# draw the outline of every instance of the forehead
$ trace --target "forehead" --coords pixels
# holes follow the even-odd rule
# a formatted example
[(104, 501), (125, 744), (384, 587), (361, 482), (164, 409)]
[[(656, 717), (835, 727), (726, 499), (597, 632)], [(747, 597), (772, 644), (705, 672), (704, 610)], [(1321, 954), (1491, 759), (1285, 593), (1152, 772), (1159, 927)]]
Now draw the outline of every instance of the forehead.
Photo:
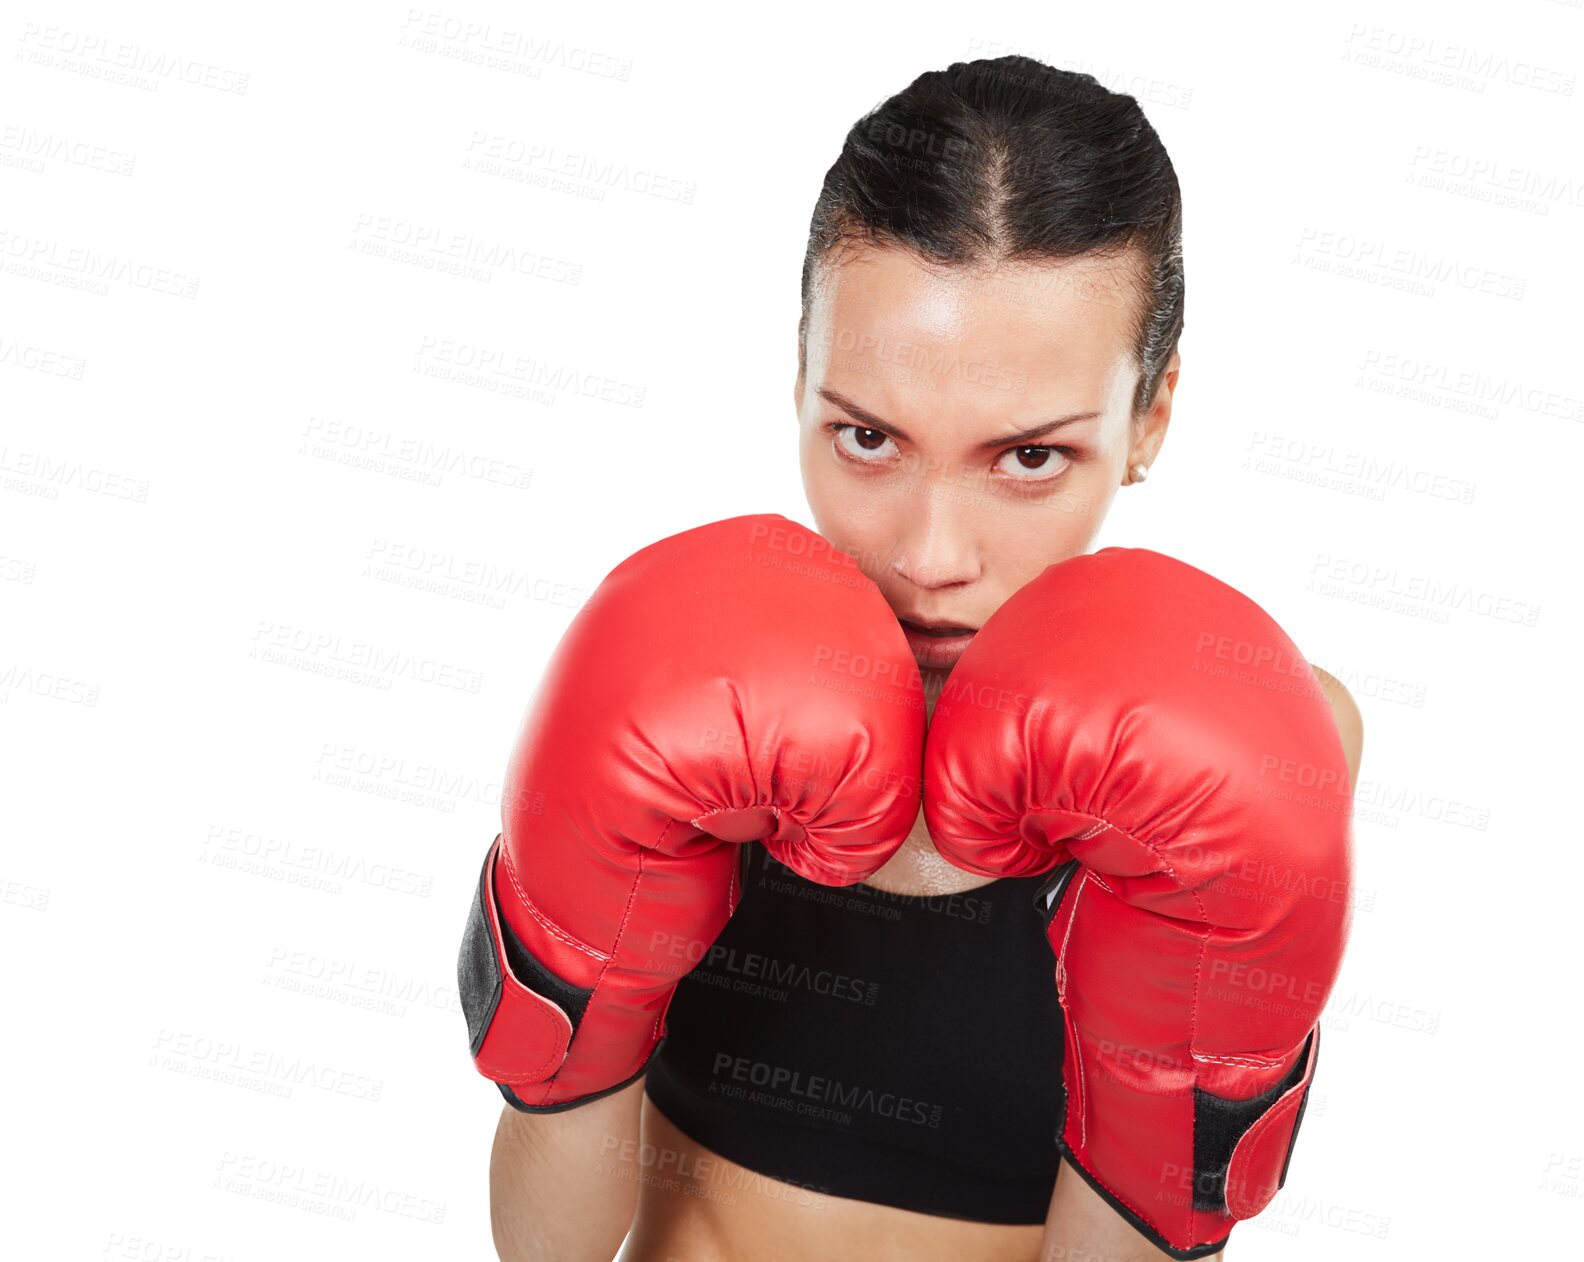
[(811, 296), (807, 337), (810, 368), (826, 379), (849, 370), (873, 376), (905, 373), (941, 378), (950, 363), (965, 384), (1022, 381), (1025, 389), (1058, 383), (1102, 389), (1132, 357), (1133, 314), (1139, 291), (1132, 256), (1106, 257), (1090, 254), (1066, 260), (974, 267), (933, 264), (900, 247), (861, 246), (830, 257), (820, 269)]

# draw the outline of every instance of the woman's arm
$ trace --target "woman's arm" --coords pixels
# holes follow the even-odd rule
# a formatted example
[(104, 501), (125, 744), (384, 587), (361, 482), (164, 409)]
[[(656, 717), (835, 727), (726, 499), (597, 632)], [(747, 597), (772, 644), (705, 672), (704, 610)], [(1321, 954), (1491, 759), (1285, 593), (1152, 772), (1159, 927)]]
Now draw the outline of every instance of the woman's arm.
[(1041, 1242), (1040, 1262), (1162, 1262), (1167, 1256), (1128, 1222), (1100, 1196), (1068, 1162), (1063, 1159), (1058, 1174)]
[(1356, 702), (1342, 683), (1325, 671), (1310, 665), (1330, 702), (1344, 749), (1351, 783), (1356, 787), (1363, 743), (1362, 719)]
[(641, 1079), (622, 1090), (579, 1107), (556, 1113), (526, 1113), (504, 1105), (490, 1156), (491, 1228), (501, 1262), (611, 1262), (631, 1224), (638, 1194), (638, 1136), (643, 1084)]

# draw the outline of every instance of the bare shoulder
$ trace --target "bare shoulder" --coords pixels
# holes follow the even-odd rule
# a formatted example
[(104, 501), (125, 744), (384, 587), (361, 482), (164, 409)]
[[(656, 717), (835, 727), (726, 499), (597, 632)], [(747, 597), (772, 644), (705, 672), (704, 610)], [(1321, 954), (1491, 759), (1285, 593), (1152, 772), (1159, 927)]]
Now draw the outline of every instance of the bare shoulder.
[(1330, 702), (1348, 765), (1350, 779), (1355, 785), (1362, 755), (1363, 735), (1362, 716), (1355, 700), (1345, 686), (1336, 678), (1312, 663), (1311, 668)]

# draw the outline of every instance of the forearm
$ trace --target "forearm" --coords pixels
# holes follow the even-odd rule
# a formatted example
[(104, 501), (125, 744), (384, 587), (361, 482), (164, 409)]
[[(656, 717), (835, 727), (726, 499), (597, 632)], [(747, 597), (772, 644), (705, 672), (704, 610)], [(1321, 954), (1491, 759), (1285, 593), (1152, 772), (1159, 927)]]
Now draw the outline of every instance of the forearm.
[(574, 1109), (556, 1113), (526, 1113), (504, 1106), (492, 1149), (490, 1169), (491, 1217), (495, 1245), (501, 1262), (610, 1262), (620, 1247), (633, 1217), (638, 1189), (636, 1159), (642, 1080), (618, 1092)]
[[(1042, 1239), (1040, 1262), (1167, 1262), (1168, 1256), (1129, 1224), (1064, 1160), (1059, 1171)], [(1225, 1255), (1215, 1254), (1215, 1262)]]

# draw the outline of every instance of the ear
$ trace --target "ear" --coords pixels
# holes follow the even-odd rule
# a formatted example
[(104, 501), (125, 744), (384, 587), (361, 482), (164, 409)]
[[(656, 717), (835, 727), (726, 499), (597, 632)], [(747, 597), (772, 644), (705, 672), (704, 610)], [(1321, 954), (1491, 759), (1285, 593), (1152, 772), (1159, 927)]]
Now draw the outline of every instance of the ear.
[(1171, 418), (1175, 392), (1181, 367), (1181, 352), (1175, 350), (1167, 365), (1148, 410), (1136, 425), (1134, 439), (1128, 458), (1128, 467), (1141, 462), (1147, 466), (1153, 466), (1164, 442)]
[(804, 358), (803, 329), (803, 319), (800, 318), (796, 333), (797, 343), (795, 348), (797, 367), (797, 372), (794, 380), (793, 395), (794, 415), (800, 415), (804, 384), (805, 365)]

